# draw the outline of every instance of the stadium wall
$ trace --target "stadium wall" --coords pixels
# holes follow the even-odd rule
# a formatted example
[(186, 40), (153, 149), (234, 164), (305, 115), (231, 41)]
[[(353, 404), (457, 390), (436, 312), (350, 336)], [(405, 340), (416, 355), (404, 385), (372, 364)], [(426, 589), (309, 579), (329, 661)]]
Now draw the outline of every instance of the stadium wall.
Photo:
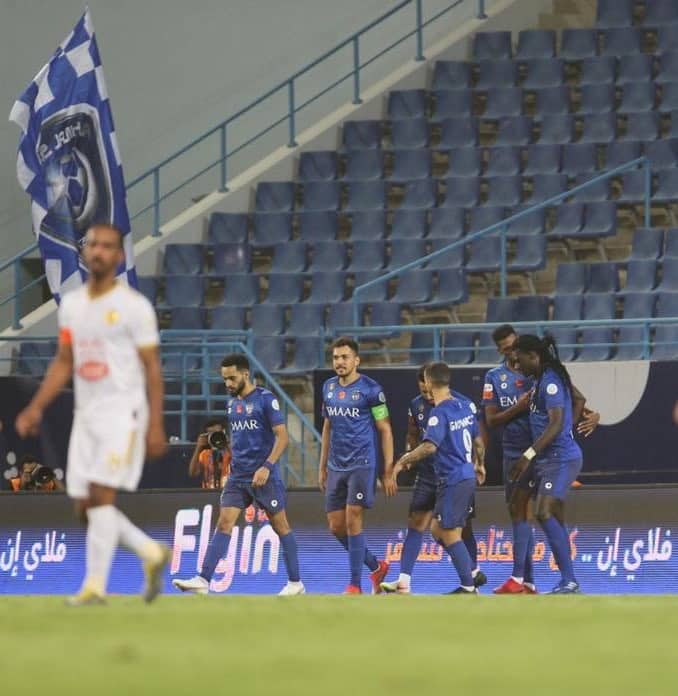
[[(628, 594), (671, 593), (678, 587), (678, 555), (672, 547), (678, 532), (678, 487), (600, 487), (574, 491), (567, 502), (572, 556), (577, 576), (585, 593)], [(0, 594), (60, 594), (77, 592), (85, 570), (85, 530), (74, 522), (67, 499), (62, 495), (37, 495), (0, 493)], [(171, 578), (192, 576), (200, 567), (218, 512), (218, 498), (213, 492), (143, 492), (119, 496), (122, 509), (146, 531), (173, 547), (173, 558), (165, 579), (165, 591), (172, 593)], [(234, 530), (228, 556), (219, 564), (211, 589), (216, 593), (272, 594), (284, 585), (286, 578), (279, 541), (264, 516), (250, 507)], [(289, 496), (289, 514), (299, 543), (302, 577), (310, 593), (341, 593), (346, 583), (348, 556), (326, 530), (322, 494), (310, 491), (292, 491)], [(510, 530), (502, 492), (480, 490), (477, 495), (475, 528), (479, 549), (479, 563), (488, 577), (488, 589), (501, 584), (511, 573), (512, 549)], [(403, 492), (388, 502), (380, 495), (366, 522), (367, 543), (377, 556), (391, 561), (393, 578), (398, 571), (406, 524), (409, 495)], [(427, 536), (423, 541), (413, 578), (414, 593), (441, 593), (454, 587), (458, 581), (446, 553)], [(119, 551), (115, 557), (109, 591), (123, 594), (139, 592), (143, 582), (140, 564), (129, 552)], [(551, 588), (559, 579), (542, 531), (537, 530), (534, 560), (537, 586), (543, 591)]]

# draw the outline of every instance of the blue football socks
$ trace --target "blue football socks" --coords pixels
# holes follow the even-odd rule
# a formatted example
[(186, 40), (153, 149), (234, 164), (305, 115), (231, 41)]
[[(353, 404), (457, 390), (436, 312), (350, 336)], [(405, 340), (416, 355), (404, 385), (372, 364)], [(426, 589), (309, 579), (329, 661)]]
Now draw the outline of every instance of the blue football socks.
[[(378, 561), (374, 555), (372, 554), (370, 550), (366, 548), (365, 551), (364, 562), (371, 572), (375, 571), (379, 567)], [(337, 541), (348, 551), (348, 536), (339, 537), (341, 536), (336, 536)]]
[(227, 554), (228, 548), (231, 538), (231, 534), (226, 534), (216, 530), (209, 544), (204, 558), (200, 576), (209, 582), (211, 579), (220, 560)]
[(365, 556), (366, 548), (364, 535), (361, 533), (356, 535), (348, 537), (348, 545), (350, 572), (351, 579), (350, 583), (355, 586), (360, 587), (361, 583), (361, 575), (363, 563), (365, 562)]
[(461, 540), (446, 547), (446, 550), (450, 557), (459, 576), (462, 586), (471, 588), (474, 586), (472, 573), (473, 569), (471, 558), (465, 545)]
[(404, 574), (411, 575), (415, 563), (420, 552), (423, 533), (412, 528), (408, 528), (407, 534), (403, 546), (401, 554), (401, 559), (400, 572)]
[(574, 571), (570, 554), (570, 548), (569, 537), (565, 528), (555, 517), (550, 517), (541, 521), (541, 525), (549, 541), (550, 546), (561, 574), (563, 583), (575, 581)]
[(288, 575), (288, 579), (292, 582), (298, 582), (300, 579), (297, 542), (295, 538), (293, 532), (289, 532), (286, 536), (280, 536), (284, 559)]

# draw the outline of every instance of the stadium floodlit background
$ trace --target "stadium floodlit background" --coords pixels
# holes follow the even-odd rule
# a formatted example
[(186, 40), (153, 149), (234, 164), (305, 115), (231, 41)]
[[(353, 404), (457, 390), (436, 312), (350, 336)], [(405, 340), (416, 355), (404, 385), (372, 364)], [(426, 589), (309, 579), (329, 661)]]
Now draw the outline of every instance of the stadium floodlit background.
[[(279, 393), (292, 440), (283, 467), (308, 592), (338, 594), (344, 585), (345, 554), (327, 532), (317, 483), (319, 386), (327, 374), (327, 347), (334, 337), (348, 332), (361, 340), (364, 370), (384, 384), (393, 418), (397, 450), (404, 448), (406, 403), (416, 392), (416, 366), (433, 358), (453, 364), (454, 386), (479, 402), (484, 372), (499, 361), (490, 337), (494, 326), (510, 321), (522, 332), (553, 332), (575, 381), (601, 416), (600, 427), (583, 444), (582, 487), (567, 500), (573, 559), (584, 593), (595, 595), (674, 594), (678, 585), (678, 428), (673, 422), (678, 362), (678, 3), (664, 0), (462, 0), (230, 2), (159, 0), (114, 4), (91, 0), (125, 174), (139, 288), (155, 305), (161, 325), (169, 454), (146, 468), (140, 493), (121, 499), (130, 516), (175, 549), (165, 586), (199, 566), (216, 513), (217, 496), (186, 475), (191, 452), (206, 419), (224, 414), (224, 391), (216, 368), (224, 352), (243, 351), (253, 360), (260, 382)], [(283, 605), (227, 595), (275, 593), (284, 583), (277, 539), (261, 514), (248, 509), (212, 586), (216, 598), (167, 598), (144, 614), (130, 597), (85, 616), (67, 615), (52, 596), (76, 591), (84, 569), (84, 531), (73, 521), (64, 495), (0, 492), (0, 595), (45, 595), (0, 600), (0, 636), (29, 670), (31, 648), (14, 633), (23, 629), (39, 651), (83, 650), (82, 680), (114, 669), (116, 688), (146, 683), (148, 692), (248, 684), (255, 694), (272, 688), (245, 646), (263, 645), (286, 693), (344, 693), (347, 674), (336, 672), (332, 655), (342, 656), (369, 693), (458, 686), (493, 693), (523, 693), (526, 676), (546, 693), (569, 693), (575, 682), (597, 693), (675, 693), (675, 668), (669, 650), (676, 623), (675, 597), (581, 597), (555, 604), (545, 598), (481, 598), (476, 606), (448, 607), (448, 598), (359, 599), (361, 618), (353, 617), (352, 599), (314, 597)], [(0, 488), (7, 489), (21, 456), (28, 452), (63, 471), (73, 395), (67, 391), (49, 412), (39, 438), (21, 443), (13, 431), (14, 417), (32, 395), (55, 349), (56, 316), (31, 231), (28, 199), (15, 181), (16, 125), (0, 123), (0, 312), (5, 331), (0, 339)], [(0, 8), (0, 91), (7, 111), (83, 10), (72, 1)], [(478, 493), (479, 560), (492, 588), (508, 577), (512, 550), (496, 451), (490, 448), (488, 488)], [(367, 522), (368, 545), (398, 568), (409, 494), (404, 489), (393, 502), (380, 497)], [(429, 537), (421, 550), (414, 583), (416, 593), (436, 594), (451, 588), (453, 568)], [(111, 592), (137, 593), (142, 575), (123, 551), (113, 565)], [(554, 565), (540, 533), (534, 557), (540, 587), (553, 585)], [(411, 660), (392, 665), (387, 642), (400, 636)], [(28, 684), (12, 677), (15, 693), (49, 687), (46, 672)], [(80, 688), (66, 660), (56, 674), (64, 690)], [(521, 643), (533, 659), (520, 677)], [(139, 641), (125, 631), (131, 622), (140, 627)], [(216, 678), (225, 652), (229, 671)], [(239, 646), (229, 646), (233, 621)]]

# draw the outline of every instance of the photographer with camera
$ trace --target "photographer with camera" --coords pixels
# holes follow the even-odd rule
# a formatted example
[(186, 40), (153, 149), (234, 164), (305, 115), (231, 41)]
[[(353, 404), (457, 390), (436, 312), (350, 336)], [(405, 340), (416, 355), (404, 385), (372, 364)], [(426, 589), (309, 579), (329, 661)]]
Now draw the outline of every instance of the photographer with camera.
[(190, 477), (202, 476), (201, 487), (205, 489), (222, 489), (230, 472), (231, 454), (224, 422), (218, 419), (208, 421), (205, 425), (203, 432), (199, 435), (194, 452), (189, 465), (189, 473)]
[(20, 461), (19, 468), (19, 476), (15, 478), (10, 479), (10, 484), (13, 492), (24, 491), (35, 491), (46, 492), (65, 491), (64, 486), (62, 482), (57, 479), (54, 470), (49, 467), (41, 465), (35, 456), (29, 454), (23, 456)]

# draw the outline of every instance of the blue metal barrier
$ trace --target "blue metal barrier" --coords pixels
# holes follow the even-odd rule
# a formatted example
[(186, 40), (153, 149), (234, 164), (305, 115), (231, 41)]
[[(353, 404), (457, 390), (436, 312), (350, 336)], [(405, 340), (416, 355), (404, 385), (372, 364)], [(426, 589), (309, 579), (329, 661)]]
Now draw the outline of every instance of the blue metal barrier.
[(642, 166), (644, 171), (644, 222), (646, 227), (650, 227), (651, 165), (649, 159), (641, 157), (597, 176), (583, 184), (574, 187), (539, 204), (530, 207), (482, 230), (462, 238), (438, 250), (354, 288), (352, 297), (354, 326), (361, 326), (360, 295), (370, 288), (424, 265), (430, 261), (452, 250), (466, 245), (478, 239), (499, 231), (501, 236), (501, 255), (500, 278), (501, 296), (505, 298), (507, 290), (507, 268), (506, 239), (509, 225), (524, 218), (536, 211), (551, 207), (600, 182), (615, 177), (624, 172)]

